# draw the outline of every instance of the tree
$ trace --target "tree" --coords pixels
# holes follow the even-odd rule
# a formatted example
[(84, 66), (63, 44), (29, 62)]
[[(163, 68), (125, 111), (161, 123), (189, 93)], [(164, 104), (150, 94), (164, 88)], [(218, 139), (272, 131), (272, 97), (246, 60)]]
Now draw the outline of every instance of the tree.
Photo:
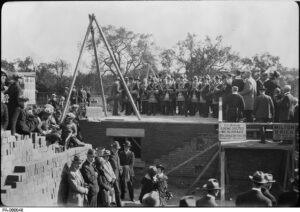
[(1, 68), (5, 70), (5, 71), (12, 72), (16, 72), (15, 67), (15, 63), (13, 62), (8, 62), (7, 60), (3, 59), (1, 59)]
[(17, 59), (15, 63), (18, 68), (18, 71), (23, 72), (35, 72), (35, 68), (33, 60), (31, 57), (27, 57), (23, 60), (19, 59)]
[(170, 71), (170, 69), (173, 64), (175, 57), (175, 51), (172, 49), (167, 49), (163, 50), (160, 54), (161, 62), (161, 64), (165, 70)]
[(255, 55), (252, 59), (253, 64), (253, 68), (256, 68), (262, 70), (260, 71), (265, 71), (272, 67), (273, 67), (279, 71), (283, 68), (280, 62), (280, 58), (277, 56), (273, 56), (269, 53), (267, 52), (260, 55), (259, 54)]
[(234, 61), (237, 61), (239, 57), (236, 53), (231, 52), (231, 47), (223, 46), (222, 43), (222, 36), (218, 36), (213, 40), (207, 36), (205, 40), (203, 41), (198, 40), (196, 35), (193, 35), (189, 33), (184, 41), (179, 41), (177, 45), (177, 59), (179, 63), (186, 69), (186, 74), (189, 76), (199, 75), (203, 75), (214, 72), (217, 72), (223, 69), (230, 69), (230, 68)]
[[(120, 67), (122, 74), (125, 76), (138, 70), (141, 70), (145, 64), (155, 64), (155, 58), (153, 52), (154, 47), (154, 43), (151, 39), (152, 35), (146, 34), (140, 34), (130, 31), (123, 27), (118, 28), (114, 26), (110, 25), (103, 27), (103, 30), (108, 42), (112, 49), (115, 58)], [(116, 75), (116, 71), (113, 63), (107, 51), (100, 35), (95, 37), (95, 39), (98, 52), (99, 65), (103, 67), (104, 71), (109, 71)], [(91, 39), (88, 42), (87, 48), (94, 56), (94, 52)], [(92, 68), (95, 69), (95, 59), (92, 63)], [(95, 35), (99, 35), (96, 32)]]

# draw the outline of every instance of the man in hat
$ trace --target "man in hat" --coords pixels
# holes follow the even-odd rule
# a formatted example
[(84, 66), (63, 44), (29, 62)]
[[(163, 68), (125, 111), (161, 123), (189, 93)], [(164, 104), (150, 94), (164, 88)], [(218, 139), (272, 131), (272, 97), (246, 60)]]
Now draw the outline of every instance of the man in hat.
[[(274, 105), (271, 97), (265, 94), (266, 88), (263, 86), (259, 88), (259, 96), (255, 98), (254, 105), (253, 113), (256, 120), (256, 122), (269, 122), (274, 120), (274, 116), (275, 112), (274, 109)], [(265, 139), (265, 126), (262, 126), (261, 129), (261, 139), (263, 143)]]
[(113, 185), (115, 192), (115, 198), (117, 206), (120, 207), (122, 206), (120, 195), (120, 185), (119, 183), (122, 169), (121, 168), (120, 163), (120, 159), (118, 155), (118, 152), (121, 147), (120, 146), (118, 141), (114, 141), (111, 145), (111, 154), (109, 160), (116, 177), (116, 180)]
[(241, 76), (241, 71), (237, 69), (235, 72), (235, 74), (236, 72), (235, 77), (232, 82), (232, 86), (237, 86), (240, 92), (241, 91), (244, 89), (244, 81)]
[(294, 98), (290, 92), (291, 90), (291, 86), (289, 85), (285, 85), (283, 89), (283, 96), (279, 102), (278, 100), (279, 112), (279, 121), (281, 122), (288, 123), (293, 121), (294, 113), (294, 108), (293, 101), (294, 103)]
[(78, 92), (75, 86), (74, 86), (71, 92), (71, 96), (70, 103), (71, 105), (76, 104), (77, 104), (78, 100)]
[(232, 94), (228, 95), (227, 98), (225, 98), (223, 105), (224, 109), (225, 107), (226, 121), (229, 122), (239, 122), (243, 115), (243, 113), (245, 105), (243, 98), (238, 92), (238, 88), (237, 86), (233, 86), (232, 89)]
[(179, 202), (179, 207), (195, 207), (196, 205), (196, 201), (194, 196), (185, 196), (181, 198)]
[[(26, 114), (25, 110), (26, 106), (26, 101), (27, 103), (29, 99), (23, 96), (20, 96), (18, 99), (18, 105), (15, 109), (15, 110), (11, 117), (10, 115), (9, 117), (11, 125), (11, 133), (13, 136), (16, 132), (22, 134), (26, 132), (26, 134), (29, 134), (29, 129), (26, 123), (20, 122), (20, 120), (26, 119)], [(34, 130), (33, 128), (32, 131)]]
[(269, 71), (269, 75), (270, 77), (266, 82), (265, 80), (264, 85), (266, 89), (266, 94), (272, 97), (273, 99), (274, 91), (277, 88), (281, 88), (279, 84), (278, 78), (279, 80), (280, 75), (272, 66), (268, 71)]
[(118, 77), (115, 81), (112, 86), (111, 94), (113, 101), (113, 114), (111, 115), (117, 116), (119, 115), (119, 111), (118, 109), (120, 97), (121, 91), (120, 82), (120, 78)]
[(20, 104), (20, 100), (19, 97), (23, 95), (23, 90), (21, 87), (21, 83), (23, 83), (23, 75), (19, 74), (20, 73), (16, 73), (12, 75), (13, 80), (12, 84), (9, 87), (5, 93), (8, 94), (9, 98), (8, 104), (7, 104), (9, 116), (9, 122), (8, 129), (11, 129), (16, 126), (15, 125), (16, 122), (12, 123), (12, 117), (15, 116), (16, 116), (16, 112), (17, 106), (18, 108)]
[(236, 206), (241, 207), (270, 207), (273, 205), (272, 204), (271, 200), (264, 196), (261, 190), (264, 184), (268, 182), (265, 178), (265, 174), (261, 171), (257, 171), (252, 175), (254, 176), (249, 176), (249, 177), (252, 182), (252, 189), (237, 196), (236, 201)]
[(99, 187), (97, 179), (98, 175), (96, 170), (94, 162), (95, 158), (95, 152), (93, 149), (89, 149), (87, 153), (87, 157), (86, 161), (82, 164), (81, 170), (80, 170), (85, 182), (89, 185), (89, 191), (87, 196), (88, 200), (88, 206), (91, 207), (97, 207), (97, 196), (99, 191)]
[(89, 192), (89, 188), (88, 184), (85, 183), (81, 173), (80, 171), (80, 167), (83, 161), (80, 157), (79, 155), (75, 155), (72, 162), (67, 178), (68, 184), (68, 193), (67, 206), (72, 207), (78, 207), (87, 206), (87, 201), (86, 196)]
[(277, 201), (275, 197), (270, 193), (270, 189), (272, 188), (272, 184), (276, 182), (273, 178), (273, 175), (268, 173), (265, 173), (265, 178), (267, 181), (266, 185), (265, 183), (264, 185), (261, 190), (262, 190), (263, 195), (265, 196), (272, 201), (272, 206), (277, 206)]
[(213, 178), (212, 178), (208, 180), (207, 185), (206, 183), (203, 187), (206, 191), (206, 195), (197, 201), (196, 204), (197, 207), (217, 207), (218, 205), (215, 200), (215, 199), (218, 195), (220, 190), (219, 184), (217, 180)]
[(130, 141), (126, 140), (124, 146), (124, 150), (120, 152), (119, 156), (120, 158), (120, 163), (122, 168), (121, 185), (121, 199), (124, 199), (126, 191), (126, 185), (127, 187), (129, 192), (129, 196), (131, 201), (134, 201), (133, 179), (134, 173), (134, 169), (133, 171), (135, 157), (134, 153), (130, 150), (131, 146), (131, 145)]
[(243, 96), (245, 104), (244, 113), (245, 119), (246, 117), (246, 122), (253, 122), (253, 110), (255, 97), (257, 96), (256, 85), (256, 83), (254, 79), (252, 78), (250, 70), (246, 70), (243, 76), (245, 79), (244, 89), (238, 93), (242, 96)]

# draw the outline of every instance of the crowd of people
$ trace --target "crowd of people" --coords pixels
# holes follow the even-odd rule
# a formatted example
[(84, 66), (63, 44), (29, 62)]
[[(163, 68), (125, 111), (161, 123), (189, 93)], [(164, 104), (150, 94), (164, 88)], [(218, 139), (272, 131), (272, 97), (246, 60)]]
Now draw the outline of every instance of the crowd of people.
[[(298, 122), (298, 99), (292, 96), (291, 91), (291, 85), (285, 85), (282, 89), (279, 84), (280, 73), (275, 70), (257, 71), (246, 67), (241, 70), (235, 70), (234, 74), (227, 73), (213, 76), (208, 75), (202, 76), (195, 76), (189, 80), (185, 74), (183, 74), (176, 78), (168, 74), (161, 74), (150, 76), (141, 80), (139, 78), (125, 77), (125, 82), (129, 90), (135, 104), (141, 114), (154, 115), (158, 114), (169, 115), (195, 116), (197, 113), (202, 117), (208, 118), (211, 112), (213, 118), (218, 118), (219, 114), (219, 102), (221, 97), (222, 101), (223, 121), (234, 122), (244, 121), (248, 122), (259, 121), (265, 122), (269, 121), (274, 122)], [(132, 115), (134, 111), (123, 84), (118, 77), (112, 86), (111, 95), (107, 101), (113, 101), (113, 115), (120, 115), (120, 112), (125, 111), (125, 115)]]
[(32, 105), (28, 104), (29, 99), (24, 96), (23, 83), (24, 76), (18, 73), (13, 74), (10, 81), (5, 71), (1, 70), (1, 130), (10, 130), (12, 135), (20, 134), (23, 135), (29, 135), (32, 133), (37, 133), (46, 136), (46, 139), (49, 144), (56, 144), (63, 149), (79, 146), (84, 146), (85, 144), (82, 140), (79, 124), (79, 105), (73, 104), (70, 108), (64, 119), (61, 121), (62, 112), (64, 108), (65, 104), (64, 98), (57, 99), (56, 93), (52, 95), (48, 103), (42, 106)]
[[(77, 155), (74, 156), (71, 166), (65, 175), (66, 188), (68, 188), (68, 192), (60, 192), (59, 198), (62, 205), (67, 206), (106, 207), (115, 206), (120, 207), (124, 206), (123, 201), (128, 190), (129, 195), (128, 196), (131, 202), (137, 202), (134, 198), (134, 192), (133, 183), (135, 154), (130, 150), (131, 146), (130, 141), (126, 141), (122, 150), (120, 152), (121, 147), (118, 141), (113, 141), (110, 146), (110, 149), (100, 148), (88, 150), (86, 160), (84, 161)], [(166, 201), (172, 197), (172, 193), (168, 191), (167, 177), (164, 173), (164, 168), (161, 164), (154, 166), (150, 166), (141, 182), (141, 190), (139, 198), (139, 202), (146, 206), (152, 206), (151, 201), (148, 196), (151, 192), (157, 192), (160, 206), (166, 205)]]

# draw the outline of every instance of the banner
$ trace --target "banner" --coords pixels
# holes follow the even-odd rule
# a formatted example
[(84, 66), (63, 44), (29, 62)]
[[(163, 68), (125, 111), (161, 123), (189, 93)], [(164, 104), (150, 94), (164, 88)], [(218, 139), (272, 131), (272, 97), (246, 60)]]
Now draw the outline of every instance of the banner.
[(246, 141), (246, 123), (219, 123), (219, 140), (222, 142), (229, 142), (238, 141), (242, 142)]
[(293, 124), (274, 124), (273, 129), (273, 140), (291, 140), (295, 139), (296, 133), (295, 134), (296, 126)]

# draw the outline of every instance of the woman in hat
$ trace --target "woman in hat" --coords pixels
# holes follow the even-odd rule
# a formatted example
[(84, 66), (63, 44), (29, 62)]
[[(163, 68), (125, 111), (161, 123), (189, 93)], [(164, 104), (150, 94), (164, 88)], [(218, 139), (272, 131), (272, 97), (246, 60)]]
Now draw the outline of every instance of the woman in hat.
[(165, 206), (167, 201), (171, 199), (173, 195), (172, 194), (172, 193), (168, 191), (168, 178), (166, 174), (164, 173), (164, 169), (165, 169), (163, 165), (162, 164), (158, 164), (157, 166), (156, 164), (157, 172), (156, 176), (158, 189), (160, 200), (160, 204), (161, 206)]
[(110, 154), (109, 150), (104, 150), (100, 152), (99, 153), (98, 157), (95, 158), (95, 164), (98, 174), (98, 179), (99, 191), (98, 196), (97, 205), (101, 207), (109, 207), (110, 205), (110, 197), (113, 193), (113, 180), (115, 179), (113, 174), (112, 173), (108, 171), (107, 167), (109, 162), (108, 161)]
[(142, 202), (144, 195), (153, 191), (157, 191), (158, 189), (158, 185), (156, 176), (157, 172), (157, 168), (154, 166), (149, 166), (149, 167), (146, 174), (143, 178), (141, 182), (142, 188), (141, 187), (141, 192), (139, 198), (140, 202), (142, 203)]
[(89, 189), (88, 190), (88, 185), (85, 183), (80, 171), (81, 170), (79, 170), (83, 161), (80, 157), (79, 155), (75, 155), (72, 161), (72, 163), (69, 171), (67, 176), (68, 186), (68, 191), (67, 206), (72, 207), (78, 207), (87, 206), (87, 196)]

